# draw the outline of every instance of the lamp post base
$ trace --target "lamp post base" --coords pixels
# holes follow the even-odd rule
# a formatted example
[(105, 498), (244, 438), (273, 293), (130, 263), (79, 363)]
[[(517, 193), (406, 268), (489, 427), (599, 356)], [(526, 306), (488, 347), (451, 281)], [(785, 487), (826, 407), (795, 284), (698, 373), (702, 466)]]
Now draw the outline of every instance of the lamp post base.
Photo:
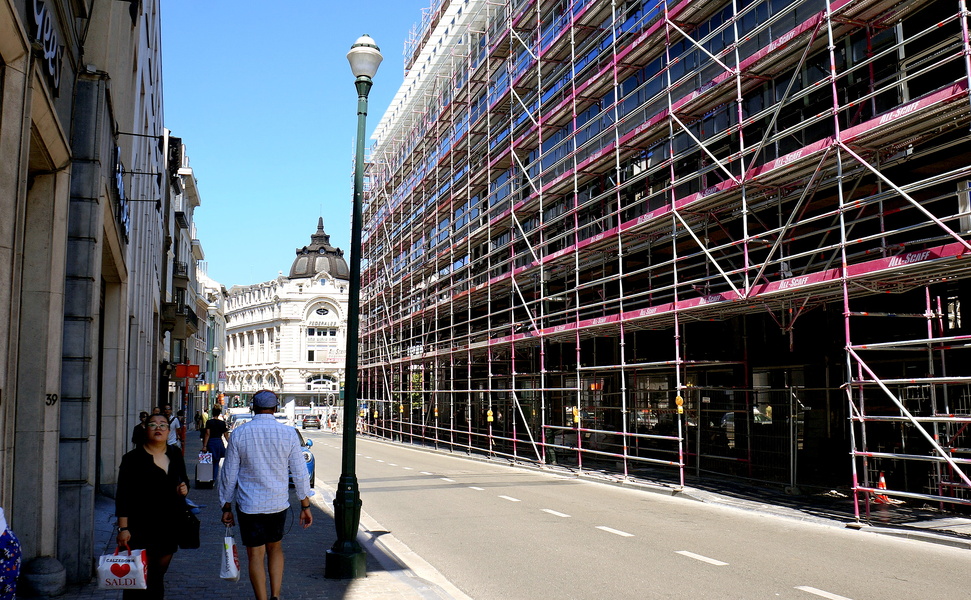
[[(357, 539), (362, 505), (357, 480), (353, 472), (353, 465), (348, 465), (348, 469), (341, 475), (333, 504), (337, 539), (331, 549), (327, 551), (326, 558), (325, 577), (329, 579), (343, 579), (362, 578), (366, 576), (366, 554)], [(344, 457), (353, 457), (355, 450), (353, 444), (353, 429), (349, 435), (345, 432)]]
[(366, 577), (366, 553), (362, 550), (357, 552), (343, 553), (332, 549), (327, 551), (326, 555), (325, 572), (325, 578), (330, 579), (353, 579)]

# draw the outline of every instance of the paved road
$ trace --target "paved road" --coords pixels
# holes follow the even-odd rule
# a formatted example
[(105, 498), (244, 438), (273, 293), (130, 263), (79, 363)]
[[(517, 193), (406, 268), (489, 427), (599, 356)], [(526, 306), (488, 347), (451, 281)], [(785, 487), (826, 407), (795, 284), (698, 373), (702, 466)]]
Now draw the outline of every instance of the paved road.
[[(358, 438), (358, 468), (365, 512), (474, 600), (554, 598), (697, 598), (716, 599), (781, 598), (804, 599), (950, 599), (967, 597), (969, 551), (790, 520), (523, 469), (454, 457)], [(317, 477), (332, 486), (339, 476), (341, 438), (333, 434), (311, 432), (318, 463)]]

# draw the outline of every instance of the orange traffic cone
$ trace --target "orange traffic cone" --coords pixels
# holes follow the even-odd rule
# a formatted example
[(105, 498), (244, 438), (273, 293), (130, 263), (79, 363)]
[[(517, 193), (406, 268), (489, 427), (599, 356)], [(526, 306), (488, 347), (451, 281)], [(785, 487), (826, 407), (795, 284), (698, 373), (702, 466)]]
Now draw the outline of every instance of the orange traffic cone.
[[(876, 494), (874, 497), (873, 502), (879, 504), (891, 504), (891, 501), (887, 495), (883, 494)], [(881, 490), (886, 490), (887, 488), (884, 473), (885, 472), (881, 471), (879, 477), (877, 489)]]

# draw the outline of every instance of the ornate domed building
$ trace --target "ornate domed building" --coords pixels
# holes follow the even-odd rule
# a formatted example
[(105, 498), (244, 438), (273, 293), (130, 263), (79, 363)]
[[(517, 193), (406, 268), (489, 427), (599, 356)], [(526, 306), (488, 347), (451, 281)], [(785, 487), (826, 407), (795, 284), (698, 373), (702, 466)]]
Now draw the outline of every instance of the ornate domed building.
[(348, 266), (343, 256), (343, 251), (330, 245), (330, 236), (324, 232), (322, 217), (318, 222), (317, 232), (311, 236), (311, 244), (296, 251), (297, 256), (291, 267), (289, 279), (310, 278), (322, 273), (326, 273), (336, 279), (347, 281), (349, 276)]
[(229, 406), (236, 395), (244, 406), (252, 393), (260, 389), (271, 389), (280, 395), (282, 405), (292, 412), (295, 407), (325, 406), (337, 400), (343, 381), (345, 362), (348, 277), (349, 269), (342, 250), (331, 245), (321, 217), (310, 244), (298, 249), (288, 276), (279, 275), (276, 279), (248, 286), (232, 286), (226, 308), (227, 332), (227, 392)]

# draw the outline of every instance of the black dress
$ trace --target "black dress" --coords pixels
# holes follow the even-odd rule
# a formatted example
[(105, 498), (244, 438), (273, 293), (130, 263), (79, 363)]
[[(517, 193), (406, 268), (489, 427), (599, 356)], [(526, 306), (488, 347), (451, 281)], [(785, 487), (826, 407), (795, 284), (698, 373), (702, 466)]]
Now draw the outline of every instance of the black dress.
[(150, 555), (156, 556), (174, 553), (178, 547), (178, 531), (181, 518), (185, 510), (185, 499), (177, 491), (178, 483), (189, 483), (181, 449), (167, 445), (166, 454), (169, 460), (168, 474), (156, 465), (151, 454), (141, 446), (125, 454), (120, 465), (116, 498), (116, 517), (128, 517), (128, 525), (131, 536), (129, 543), (131, 548), (145, 548)]
[(147, 441), (147, 431), (145, 426), (143, 423), (139, 423), (134, 427), (131, 440), (132, 444), (136, 446), (140, 446), (144, 445)]

